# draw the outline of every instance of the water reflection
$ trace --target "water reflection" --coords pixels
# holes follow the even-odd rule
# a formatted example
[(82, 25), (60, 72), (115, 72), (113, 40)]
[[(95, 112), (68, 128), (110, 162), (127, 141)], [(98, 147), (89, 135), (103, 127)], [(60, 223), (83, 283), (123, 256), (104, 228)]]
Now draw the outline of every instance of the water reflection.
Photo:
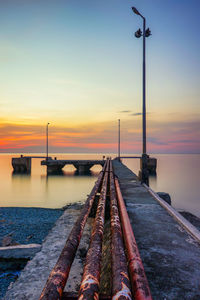
[[(12, 155), (0, 154), (0, 187), (1, 193), (0, 206), (42, 207), (55, 208), (63, 207), (68, 203), (79, 201), (85, 201), (93, 186), (97, 175), (102, 168), (99, 166), (94, 166), (91, 170), (91, 174), (77, 176), (73, 167), (68, 166), (64, 168), (62, 174), (46, 176), (46, 167), (40, 165), (40, 159), (32, 159), (32, 174), (19, 174), (13, 173), (11, 162)], [(158, 160), (157, 176), (149, 176), (150, 186), (153, 190), (169, 193), (172, 199), (172, 204), (175, 208), (185, 210), (200, 216), (199, 193), (199, 181), (200, 155), (154, 155)], [(63, 154), (57, 156), (61, 159), (101, 159), (102, 155), (88, 154)], [(140, 164), (138, 159), (123, 159), (123, 163), (137, 174), (140, 168)]]
[(77, 170), (73, 171), (65, 171), (61, 170), (59, 171), (48, 173), (45, 175), (41, 175), (41, 178), (47, 177), (45, 178), (52, 177), (71, 177), (76, 176), (85, 177), (98, 176), (99, 172), (92, 171), (88, 171), (83, 173), (79, 173)]
[(89, 171), (82, 173), (80, 173), (76, 170), (74, 174), (74, 176), (80, 176), (82, 177), (86, 176), (90, 177), (93, 176), (92, 171), (89, 170)]
[(149, 177), (149, 185), (152, 186), (152, 185), (157, 186), (157, 173), (153, 174), (150, 174)]
[[(200, 217), (199, 183), (200, 156), (199, 154), (175, 154), (171, 155), (163, 154), (153, 155), (158, 159), (157, 170), (157, 176), (150, 176), (150, 186), (154, 191), (159, 192), (166, 192), (170, 194), (172, 202), (172, 206), (179, 210), (183, 210), (188, 211)], [(139, 168), (139, 165), (136, 160), (124, 160), (124, 162), (129, 168), (135, 172), (138, 172)]]
[(10, 174), (12, 174), (12, 178), (30, 178), (31, 176), (31, 174), (29, 173), (19, 173), (14, 171)]
[(24, 199), (25, 203), (27, 203), (28, 199), (28, 195), (30, 192), (32, 188), (31, 185), (31, 178), (30, 174), (26, 174), (12, 173), (11, 190), (9, 191), (13, 196), (14, 200), (20, 199)]

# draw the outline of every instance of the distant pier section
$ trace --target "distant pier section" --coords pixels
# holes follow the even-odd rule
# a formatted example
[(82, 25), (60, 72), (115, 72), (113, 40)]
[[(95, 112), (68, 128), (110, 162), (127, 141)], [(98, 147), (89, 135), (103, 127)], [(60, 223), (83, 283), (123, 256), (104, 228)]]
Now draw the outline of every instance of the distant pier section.
[(81, 174), (88, 173), (91, 168), (95, 165), (100, 165), (103, 167), (105, 163), (105, 160), (60, 160), (47, 158), (49, 159), (41, 161), (41, 165), (46, 165), (47, 167), (47, 173), (54, 173), (61, 172), (62, 168), (66, 165), (72, 165), (76, 168), (78, 173)]
[(19, 157), (12, 158), (12, 166), (15, 174), (16, 173), (31, 173), (31, 166), (32, 158), (37, 158), (42, 159), (47, 157), (43, 156), (24, 156), (22, 155)]
[(16, 173), (31, 173), (31, 166), (32, 158), (34, 158), (45, 159), (41, 161), (41, 165), (46, 165), (47, 167), (47, 173), (57, 173), (61, 172), (64, 166), (67, 165), (72, 165), (76, 168), (78, 173), (81, 174), (88, 173), (91, 168), (95, 165), (99, 165), (104, 166), (105, 160), (57, 160), (56, 156), (53, 161), (52, 157), (40, 156), (25, 156), (21, 155), (20, 157), (16, 157), (12, 158), (12, 166), (15, 174)]

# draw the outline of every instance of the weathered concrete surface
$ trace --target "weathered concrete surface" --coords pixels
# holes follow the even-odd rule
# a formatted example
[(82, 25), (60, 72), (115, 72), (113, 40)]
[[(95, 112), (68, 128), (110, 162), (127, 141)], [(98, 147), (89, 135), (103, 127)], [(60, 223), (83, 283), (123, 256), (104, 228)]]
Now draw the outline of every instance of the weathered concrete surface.
[(119, 179), (122, 194), (126, 203), (128, 212), (145, 270), (149, 283), (152, 294), (154, 300), (161, 300), (190, 299), (195, 300), (200, 299), (200, 245), (185, 231), (149, 193), (137, 180), (137, 177), (126, 167), (117, 161), (114, 161), (114, 170)]
[[(46, 238), (43, 243), (41, 251), (37, 253), (33, 259), (29, 261), (16, 282), (10, 285), (9, 289), (3, 299), (10, 300), (16, 299), (17, 300), (38, 300), (44, 286), (48, 277), (58, 258), (63, 248), (67, 238), (80, 212), (80, 210), (69, 208), (63, 214), (57, 221), (55, 225)], [(81, 242), (77, 251), (77, 254), (73, 263), (65, 290), (69, 291), (78, 291), (81, 279), (83, 268), (84, 259), (86, 254), (89, 243), (91, 226), (93, 219), (89, 218), (85, 228)]]
[(27, 245), (20, 245), (4, 247), (0, 247), (0, 260), (1, 258), (8, 259), (16, 259), (23, 258), (28, 259), (33, 258), (35, 254), (41, 250), (41, 245), (39, 244), (29, 244)]

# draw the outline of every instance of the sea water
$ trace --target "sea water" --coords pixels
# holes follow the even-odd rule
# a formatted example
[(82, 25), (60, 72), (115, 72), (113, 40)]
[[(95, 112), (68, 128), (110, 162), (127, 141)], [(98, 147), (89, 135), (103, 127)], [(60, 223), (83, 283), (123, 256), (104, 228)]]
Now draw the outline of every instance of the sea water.
[[(14, 174), (11, 163), (12, 157), (19, 157), (19, 154), (0, 154), (0, 207), (13, 207), (17, 206), (24, 207), (33, 207), (60, 208), (69, 203), (79, 201), (84, 203), (93, 186), (101, 169), (101, 166), (94, 166), (91, 171), (91, 174), (85, 175), (77, 175), (73, 166), (69, 165), (64, 167), (62, 175), (53, 175), (47, 176), (46, 171), (46, 166), (40, 166), (41, 159), (32, 159), (32, 170), (30, 175), (24, 174)], [(172, 201), (172, 206), (178, 210), (184, 210), (192, 213), (200, 217), (200, 203), (199, 188), (200, 182), (199, 178), (200, 162), (200, 154), (156, 154), (150, 156), (157, 158), (158, 167), (157, 168), (157, 176), (150, 176), (150, 187), (157, 192), (166, 192), (170, 194)], [(103, 154), (50, 154), (50, 156), (60, 159), (102, 159)], [(139, 159), (122, 159), (123, 163), (129, 167), (134, 173), (138, 174), (139, 168)], [(115, 157), (115, 154), (104, 155)], [(39, 156), (40, 154), (34, 154)]]

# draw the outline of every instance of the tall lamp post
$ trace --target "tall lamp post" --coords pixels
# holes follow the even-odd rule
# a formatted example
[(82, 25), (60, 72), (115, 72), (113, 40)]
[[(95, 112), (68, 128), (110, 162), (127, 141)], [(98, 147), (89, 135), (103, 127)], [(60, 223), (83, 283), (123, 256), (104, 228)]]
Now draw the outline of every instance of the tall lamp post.
[(120, 119), (118, 119), (118, 159), (120, 162)]
[(146, 149), (146, 37), (149, 37), (151, 34), (151, 32), (149, 28), (146, 29), (146, 20), (144, 16), (134, 7), (132, 7), (132, 9), (135, 14), (140, 16), (143, 20), (143, 33), (140, 28), (135, 33), (135, 37), (137, 38), (141, 38), (139, 37), (143, 36), (143, 107), (142, 112), (143, 140), (143, 144), (142, 163), (142, 182), (147, 183), (148, 183), (148, 170), (147, 165), (148, 157)]
[(46, 160), (48, 160), (48, 125), (51, 123), (47, 123), (46, 128)]

